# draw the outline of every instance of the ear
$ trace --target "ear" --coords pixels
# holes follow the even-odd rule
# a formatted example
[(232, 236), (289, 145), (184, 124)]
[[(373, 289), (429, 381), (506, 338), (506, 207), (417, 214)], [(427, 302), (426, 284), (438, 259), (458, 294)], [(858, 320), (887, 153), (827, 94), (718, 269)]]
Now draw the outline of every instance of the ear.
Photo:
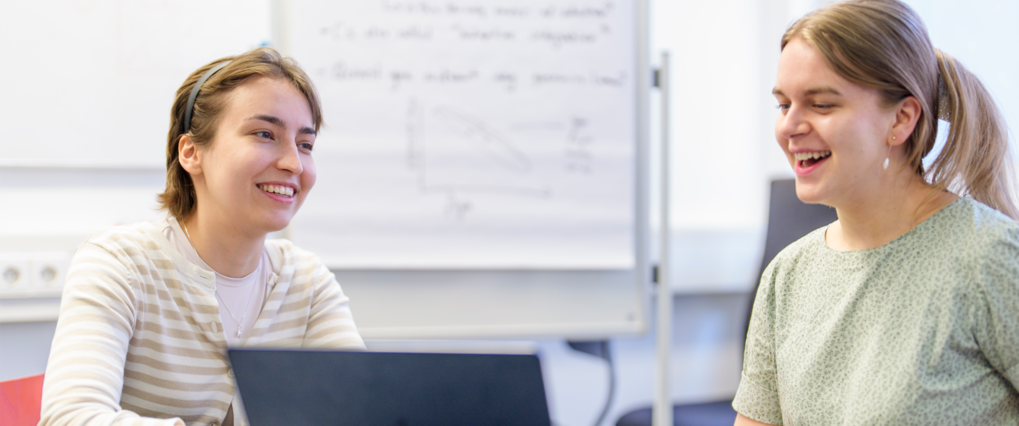
[(895, 117), (891, 134), (894, 138), (890, 142), (893, 146), (902, 144), (912, 135), (922, 111), (921, 103), (913, 96), (909, 96), (899, 102), (895, 109)]
[(201, 153), (191, 138), (187, 135), (181, 135), (178, 145), (178, 160), (184, 170), (193, 176), (202, 175)]

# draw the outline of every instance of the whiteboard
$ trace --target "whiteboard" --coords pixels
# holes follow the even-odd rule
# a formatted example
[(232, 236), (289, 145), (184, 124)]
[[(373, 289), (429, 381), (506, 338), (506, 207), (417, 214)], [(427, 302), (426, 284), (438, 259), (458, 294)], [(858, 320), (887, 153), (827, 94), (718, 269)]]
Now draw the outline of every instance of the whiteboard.
[(318, 254), (330, 267), (348, 269), (453, 269), (626, 270), (636, 266), (638, 120), (637, 116), (638, 34), (635, 2), (590, 1), (421, 1), (383, 0), (348, 2), (291, 0), (280, 45), (311, 74), (321, 95), (327, 127), (318, 138), (314, 152), (319, 182), (290, 227), (290, 236), (296, 243)]
[(348, 296), (361, 333), (367, 339), (552, 336), (575, 338), (594, 338), (647, 331), (646, 302), (650, 271), (647, 259), (647, 109), (649, 82), (646, 1), (426, 1), (378, 0), (354, 2), (288, 0), (278, 2), (276, 45), (308, 70), (322, 98), (326, 126), (316, 140), (317, 184), (287, 231), (295, 243), (318, 254), (333, 270)]

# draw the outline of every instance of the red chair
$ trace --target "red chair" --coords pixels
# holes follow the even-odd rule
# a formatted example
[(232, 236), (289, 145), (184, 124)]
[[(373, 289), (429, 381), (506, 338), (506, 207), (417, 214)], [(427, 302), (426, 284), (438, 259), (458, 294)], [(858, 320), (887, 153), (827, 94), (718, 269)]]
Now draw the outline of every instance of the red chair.
[(42, 390), (44, 374), (12, 380), (0, 383), (0, 426), (36, 426), (40, 419)]

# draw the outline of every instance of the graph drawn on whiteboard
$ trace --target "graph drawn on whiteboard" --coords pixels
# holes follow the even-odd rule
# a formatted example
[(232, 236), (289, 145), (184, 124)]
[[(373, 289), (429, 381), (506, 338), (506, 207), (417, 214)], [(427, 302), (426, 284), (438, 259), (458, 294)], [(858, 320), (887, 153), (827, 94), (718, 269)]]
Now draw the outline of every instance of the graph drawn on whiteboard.
[[(427, 107), (414, 98), (408, 100), (407, 117), (407, 152), (408, 166), (416, 173), (418, 189), (424, 194), (445, 194), (448, 198), (446, 212), (457, 219), (462, 219), (471, 210), (470, 194), (497, 195), (543, 199), (553, 196), (550, 187), (535, 175), (533, 161), (510, 137), (482, 119), (449, 106)], [(467, 163), (474, 167), (463, 167)]]
[(626, 269), (634, 265), (637, 188), (637, 70), (632, 62), (634, 37), (632, 9), (602, 0), (580, 0), (559, 3), (542, 0), (494, 0), (325, 2), (298, 0), (289, 3), (303, 20), (287, 25), (289, 53), (311, 73), (323, 100), (324, 117), (330, 128), (320, 136), (318, 196), (308, 200), (292, 227), (295, 242), (318, 253), (330, 266), (344, 268), (453, 268)]

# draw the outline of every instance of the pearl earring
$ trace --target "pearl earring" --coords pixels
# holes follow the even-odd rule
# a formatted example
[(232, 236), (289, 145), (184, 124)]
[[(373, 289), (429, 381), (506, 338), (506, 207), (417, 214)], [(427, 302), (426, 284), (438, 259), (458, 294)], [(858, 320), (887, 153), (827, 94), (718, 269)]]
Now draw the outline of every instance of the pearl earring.
[[(890, 155), (891, 145), (889, 145), (889, 154), (884, 161), (883, 165), (883, 169), (886, 170), (888, 169), (890, 162)], [(897, 137), (893, 136), (892, 135), (892, 140), (895, 141)]]

